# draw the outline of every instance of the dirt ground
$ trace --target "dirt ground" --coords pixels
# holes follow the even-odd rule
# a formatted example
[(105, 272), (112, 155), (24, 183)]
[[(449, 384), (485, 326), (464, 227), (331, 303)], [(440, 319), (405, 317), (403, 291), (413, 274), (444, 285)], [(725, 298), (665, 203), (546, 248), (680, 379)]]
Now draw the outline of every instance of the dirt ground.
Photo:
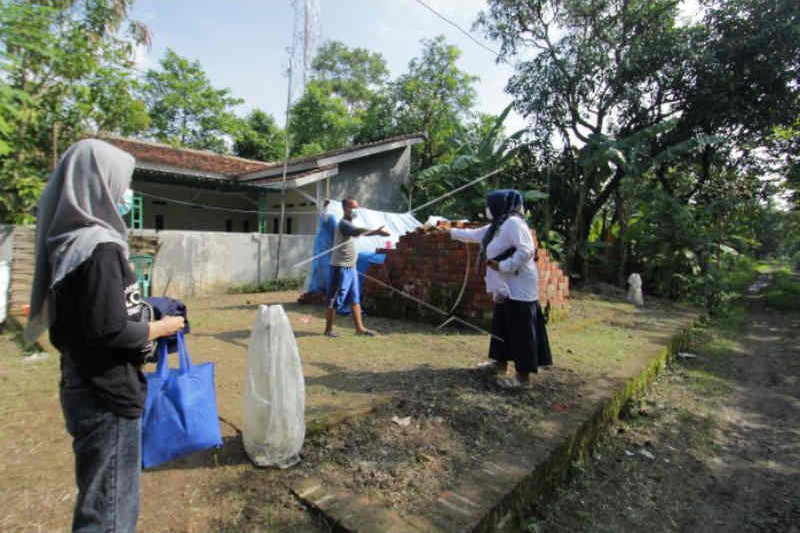
[(529, 532), (618, 531), (760, 531), (800, 532), (800, 314), (789, 314), (771, 310), (755, 297), (738, 317), (693, 330), (692, 352), (697, 358), (678, 358), (641, 401), (630, 404), (617, 429), (597, 448), (589, 464), (575, 466), (575, 479), (560, 491), (559, 498), (527, 523)]
[[(328, 483), (365, 493), (405, 516), (423, 512), (426, 505), (491, 450), (531, 447), (531, 442), (544, 442), (543, 425), (550, 439), (559, 439), (559, 424), (549, 422), (554, 413), (578, 413), (584, 406), (582, 394), (594, 381), (623, 379), (638, 354), (656, 353), (679, 327), (694, 316), (693, 311), (656, 302), (641, 311), (611, 295), (578, 294), (572, 300), (569, 320), (549, 325), (556, 366), (537, 374), (533, 390), (515, 394), (502, 391), (473, 368), (486, 355), (487, 338), (464, 330), (439, 333), (431, 326), (367, 316), (366, 323), (384, 334), (376, 338), (355, 337), (348, 318), (337, 319), (341, 335), (338, 339), (323, 338), (323, 309), (295, 304), (297, 292), (221, 296), (186, 301), (193, 332), (186, 338), (194, 361), (213, 361), (216, 366), (216, 387), (224, 444), (221, 449), (200, 453), (143, 473), (140, 531), (327, 531), (327, 526), (308, 513), (290, 494), (283, 483), (310, 473)], [(0, 432), (7, 451), (0, 459), (0, 531), (66, 531), (75, 494), (71, 451), (57, 399), (58, 357), (54, 353), (45, 361), (26, 362), (10, 335), (0, 336)], [(299, 466), (286, 471), (255, 469), (246, 457), (241, 444), (242, 391), (248, 340), (257, 305), (283, 303), (297, 338), (306, 378), (308, 434)], [(325, 429), (343, 418), (344, 423)]]

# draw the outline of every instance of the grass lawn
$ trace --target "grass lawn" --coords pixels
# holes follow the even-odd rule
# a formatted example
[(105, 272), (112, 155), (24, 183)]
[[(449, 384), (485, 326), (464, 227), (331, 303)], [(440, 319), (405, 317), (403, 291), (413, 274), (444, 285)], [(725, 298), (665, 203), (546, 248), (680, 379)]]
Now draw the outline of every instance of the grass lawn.
[[(457, 481), (459, 472), (469, 468), (484, 453), (532, 439), (558, 438), (559, 428), (554, 412), (578, 412), (594, 385), (624, 379), (646, 354), (657, 353), (677, 330), (695, 318), (693, 310), (650, 301), (645, 309), (636, 309), (626, 303), (578, 293), (571, 301), (570, 319), (548, 326), (556, 366), (535, 376), (536, 387), (510, 401), (507, 393), (489, 385), (471, 369), (486, 356), (488, 338), (466, 331), (438, 332), (429, 325), (366, 316), (366, 324), (384, 334), (375, 338), (355, 337), (348, 317), (338, 317), (339, 339), (323, 338), (324, 309), (296, 304), (298, 292), (291, 292), (223, 295), (186, 301), (193, 332), (186, 338), (194, 362), (214, 361), (219, 412), (225, 445), (221, 448), (194, 455), (143, 474), (140, 531), (198, 531), (221, 530), (318, 531), (326, 529), (294, 501), (281, 482), (297, 476), (314, 474), (339, 485), (357, 487), (404, 514), (422, 513), (428, 500)], [(54, 353), (45, 361), (27, 362), (8, 332), (0, 338), (0, 429), (6, 452), (0, 460), (0, 531), (67, 530), (75, 494), (70, 440), (64, 428), (58, 400), (58, 356)], [(241, 447), (242, 391), (250, 329), (258, 305), (283, 303), (297, 338), (306, 379), (308, 436), (301, 465), (288, 471), (260, 470), (251, 465)], [(390, 421), (393, 416), (411, 416), (413, 421), (406, 429)], [(347, 418), (348, 422), (326, 429), (330, 425)]]

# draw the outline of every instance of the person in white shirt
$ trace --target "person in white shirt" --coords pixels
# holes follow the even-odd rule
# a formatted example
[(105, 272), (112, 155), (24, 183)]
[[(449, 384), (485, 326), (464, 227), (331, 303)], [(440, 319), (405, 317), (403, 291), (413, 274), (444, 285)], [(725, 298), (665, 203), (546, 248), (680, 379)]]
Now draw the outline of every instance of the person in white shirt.
[[(535, 261), (536, 251), (531, 232), (524, 218), (523, 198), (517, 190), (495, 190), (487, 196), (486, 216), (491, 221), (488, 225), (474, 229), (450, 229), (451, 238), (464, 242), (481, 243), (477, 269), (486, 264), (486, 291), (492, 294), (494, 305), (489, 356), (492, 362), (481, 364), (500, 374), (499, 386), (506, 388), (518, 388), (530, 385), (530, 372), (538, 372), (538, 367), (552, 365), (552, 358), (547, 337), (542, 311), (538, 301), (538, 274)], [(505, 377), (509, 361), (514, 361), (516, 373), (514, 377)]]

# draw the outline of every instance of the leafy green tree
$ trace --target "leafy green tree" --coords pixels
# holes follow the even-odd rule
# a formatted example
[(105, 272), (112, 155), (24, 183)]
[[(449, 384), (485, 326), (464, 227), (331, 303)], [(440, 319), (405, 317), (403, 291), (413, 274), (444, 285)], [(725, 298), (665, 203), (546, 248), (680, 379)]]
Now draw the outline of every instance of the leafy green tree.
[[(614, 198), (617, 222), (624, 226), (626, 200), (621, 185), (632, 179), (660, 185), (663, 191), (680, 202), (713, 203), (706, 184), (720, 176), (736, 176), (730, 169), (742, 153), (756, 154), (757, 138), (772, 125), (796, 115), (797, 84), (790, 81), (798, 71), (798, 4), (790, 1), (733, 0), (708, 2), (708, 12), (702, 23), (679, 26), (677, 4), (668, 0), (615, 2), (527, 0), (490, 0), (488, 10), (480, 16), (477, 25), (501, 43), (501, 56), (521, 58), (507, 89), (514, 95), (516, 109), (529, 118), (537, 135), (573, 148), (569, 151), (575, 192), (567, 244), (570, 268), (586, 273), (586, 246), (596, 217)], [(613, 149), (633, 140), (638, 163), (631, 168), (629, 157), (619, 158)], [(626, 232), (618, 231), (621, 242)], [(742, 166), (738, 173), (750, 172)]]
[[(414, 180), (414, 200), (419, 204), (443, 194), (493, 171), (500, 170), (498, 174), (438, 203), (430, 214), (434, 213), (453, 218), (477, 219), (483, 216), (486, 194), (501, 184), (505, 187), (511, 187), (523, 184), (516, 182), (515, 156), (522, 143), (521, 139), (526, 130), (517, 131), (509, 137), (505, 136), (504, 123), (511, 109), (510, 105), (498, 116), (479, 114), (473, 122), (464, 127), (459, 125), (452, 139), (454, 147), (454, 155), (449, 161), (430, 166), (417, 174)], [(536, 195), (534, 191), (527, 194), (527, 201), (542, 200), (542, 195)]]
[(793, 204), (794, 208), (800, 210), (800, 115), (798, 115), (793, 125), (789, 126), (777, 126), (774, 131), (774, 139), (776, 147), (772, 152), (778, 154), (777, 159), (781, 160), (781, 164), (779, 169), (785, 180), (785, 187), (788, 191), (790, 196), (790, 200)]
[(312, 78), (318, 87), (326, 91), (331, 95), (341, 98), (347, 106), (349, 113), (362, 113), (368, 106), (376, 90), (380, 90), (385, 84), (388, 78), (388, 70), (384, 59), (381, 54), (362, 48), (349, 48), (343, 43), (339, 41), (328, 41), (318, 48), (312, 64)]
[(276, 161), (284, 157), (285, 144), (284, 131), (276, 125), (275, 119), (271, 115), (260, 109), (253, 109), (244, 120), (235, 136), (234, 149), (235, 154), (242, 157), (264, 161)]
[(476, 93), (473, 85), (479, 79), (459, 69), (456, 64), (462, 53), (457, 47), (446, 43), (444, 35), (432, 39), (422, 40), (423, 48), (421, 56), (410, 61), (408, 71), (393, 83), (394, 100), (393, 105), (396, 129), (402, 132), (424, 132), (427, 138), (418, 151), (415, 163), (419, 168), (426, 168), (452, 152), (449, 140), (456, 132), (457, 128), (466, 121), (475, 103)]
[(352, 141), (356, 133), (361, 127), (363, 118), (379, 90), (384, 86), (389, 73), (382, 55), (360, 48), (350, 48), (338, 41), (327, 41), (317, 52), (312, 65), (311, 79), (299, 101), (295, 103), (290, 114), (291, 155), (305, 155), (343, 147)]
[(293, 106), (290, 118), (289, 131), (291, 138), (291, 155), (302, 156), (339, 148), (346, 146), (358, 126), (358, 120), (348, 112), (347, 106), (342, 98), (329, 94), (324, 87), (313, 81), (307, 85), (303, 95), (297, 103)]
[(168, 49), (160, 62), (161, 70), (150, 70), (145, 74), (144, 93), (152, 123), (151, 133), (159, 139), (176, 145), (199, 149), (205, 149), (223, 153), (227, 152), (224, 136), (234, 136), (240, 123), (232, 110), (233, 106), (240, 104), (243, 100), (231, 96), (230, 88), (218, 89), (213, 87), (198, 61), (191, 61)]
[(0, 42), (2, 46), (2, 78), (0, 88), (0, 220), (21, 223), (33, 221), (32, 212), (50, 168), (64, 149), (82, 135), (99, 131), (133, 135), (147, 127), (148, 119), (144, 106), (136, 97), (136, 83), (132, 73), (134, 46), (149, 43), (149, 29), (128, 17), (132, 0), (108, 0), (38, 1), (10, 0), (0, 4)]
[(674, 78), (680, 76), (680, 66), (687, 53), (686, 31), (675, 27), (678, 6), (670, 0), (619, 2), (595, 2), (588, 0), (550, 2), (546, 0), (517, 1), (489, 0), (489, 12), (481, 14), (477, 24), (501, 42), (501, 56), (508, 58), (531, 49), (537, 53), (532, 59), (520, 61), (507, 88), (515, 98), (515, 108), (532, 122), (532, 131), (546, 142), (557, 139), (567, 146), (575, 145), (581, 153), (574, 168), (579, 178), (578, 192), (568, 235), (568, 261), (572, 270), (585, 270), (581, 264), (581, 251), (589, 236), (594, 217), (612, 196), (625, 175), (623, 166), (615, 164), (608, 149), (597, 149), (592, 140), (628, 137), (667, 120), (672, 112), (671, 103), (674, 99)]

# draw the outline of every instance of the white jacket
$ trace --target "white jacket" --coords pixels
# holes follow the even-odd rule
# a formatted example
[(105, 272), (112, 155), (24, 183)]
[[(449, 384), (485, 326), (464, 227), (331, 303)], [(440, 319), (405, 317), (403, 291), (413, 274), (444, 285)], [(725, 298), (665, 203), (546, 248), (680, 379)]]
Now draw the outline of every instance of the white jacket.
[[(524, 220), (516, 216), (511, 216), (500, 226), (487, 246), (486, 253), (487, 260), (499, 255), (512, 246), (517, 248), (513, 255), (499, 263), (499, 272), (487, 267), (485, 280), (487, 292), (492, 294), (495, 301), (501, 301), (506, 298), (530, 302), (538, 300), (538, 273), (534, 259), (535, 249), (531, 232)], [(450, 229), (451, 238), (464, 242), (481, 243), (489, 226), (473, 229)]]

